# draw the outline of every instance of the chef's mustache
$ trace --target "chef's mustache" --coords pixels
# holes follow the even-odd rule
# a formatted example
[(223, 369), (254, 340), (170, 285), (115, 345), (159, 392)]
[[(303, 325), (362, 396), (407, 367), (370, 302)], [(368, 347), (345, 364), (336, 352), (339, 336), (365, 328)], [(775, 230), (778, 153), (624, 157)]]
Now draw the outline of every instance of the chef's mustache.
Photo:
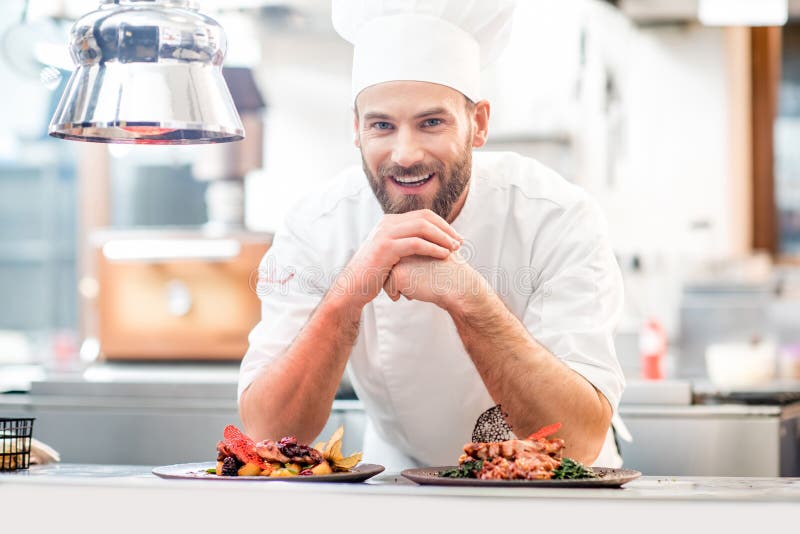
[(444, 173), (444, 165), (440, 163), (435, 164), (416, 164), (409, 167), (404, 167), (397, 165), (379, 166), (377, 170), (379, 177), (384, 178), (391, 176), (398, 177), (410, 177), (421, 176), (434, 173), (438, 173), (441, 178)]

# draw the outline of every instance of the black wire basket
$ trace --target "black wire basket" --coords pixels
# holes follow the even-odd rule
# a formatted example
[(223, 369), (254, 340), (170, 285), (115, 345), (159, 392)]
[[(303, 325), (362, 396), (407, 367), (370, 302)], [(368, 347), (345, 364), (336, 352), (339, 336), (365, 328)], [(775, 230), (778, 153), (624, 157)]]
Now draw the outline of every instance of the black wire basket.
[(4, 418), (0, 417), (0, 471), (11, 471), (21, 469), (25, 469), (29, 468), (32, 432), (34, 418)]

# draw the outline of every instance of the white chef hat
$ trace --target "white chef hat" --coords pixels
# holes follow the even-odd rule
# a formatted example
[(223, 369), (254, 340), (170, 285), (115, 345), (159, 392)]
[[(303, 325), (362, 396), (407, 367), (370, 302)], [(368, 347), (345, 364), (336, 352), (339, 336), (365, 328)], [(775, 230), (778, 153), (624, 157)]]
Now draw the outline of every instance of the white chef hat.
[(514, 4), (514, 0), (332, 0), (332, 19), (334, 27), (339, 34), (354, 45), (352, 84), (353, 100), (365, 88), (382, 82), (404, 80), (424, 81), (444, 85), (457, 90), (473, 101), (480, 100), (480, 70), (496, 58), (508, 41)]

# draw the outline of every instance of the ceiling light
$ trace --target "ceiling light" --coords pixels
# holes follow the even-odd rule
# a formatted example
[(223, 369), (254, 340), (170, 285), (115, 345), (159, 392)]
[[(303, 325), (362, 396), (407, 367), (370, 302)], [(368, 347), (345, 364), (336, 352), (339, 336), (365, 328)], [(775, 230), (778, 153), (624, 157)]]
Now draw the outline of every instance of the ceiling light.
[(786, 24), (788, 17), (788, 0), (700, 0), (698, 7), (698, 18), (704, 25), (711, 26), (780, 26)]
[(221, 71), (226, 49), (226, 37), (223, 29), (216, 21), (198, 12), (192, 0), (101, 0), (99, 8), (77, 20), (71, 31), (70, 48), (76, 66), (50, 124), (49, 135), (65, 139), (111, 143), (148, 144), (193, 144), (238, 141), (244, 138), (244, 129)]

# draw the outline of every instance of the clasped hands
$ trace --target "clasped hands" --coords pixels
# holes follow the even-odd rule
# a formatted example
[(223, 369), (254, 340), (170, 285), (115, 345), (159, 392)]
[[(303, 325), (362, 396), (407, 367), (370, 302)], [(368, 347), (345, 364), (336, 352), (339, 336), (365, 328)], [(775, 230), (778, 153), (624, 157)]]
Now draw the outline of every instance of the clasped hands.
[[(399, 214), (388, 214), (383, 216), (351, 260), (345, 270), (349, 278), (346, 282), (351, 294), (362, 305), (373, 300), (383, 289), (394, 302), (402, 298), (430, 302), (448, 311), (486, 282), (472, 269), (458, 252), (464, 240), (444, 219), (430, 210), (425, 209)], [(337, 280), (338, 286), (343, 286), (342, 275)]]

